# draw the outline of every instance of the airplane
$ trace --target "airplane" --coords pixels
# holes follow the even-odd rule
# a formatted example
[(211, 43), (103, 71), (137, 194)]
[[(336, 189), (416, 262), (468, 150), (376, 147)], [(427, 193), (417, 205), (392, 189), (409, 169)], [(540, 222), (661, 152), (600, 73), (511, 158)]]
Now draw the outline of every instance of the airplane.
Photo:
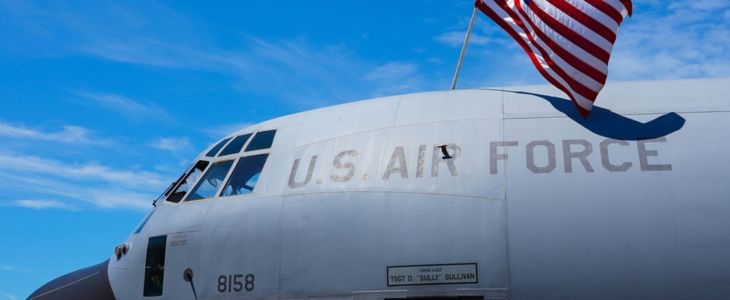
[(256, 124), (233, 133), (205, 149), (182, 175), (154, 203), (154, 207), (105, 262), (61, 276), (36, 290), (28, 299), (569, 299), (730, 299), (730, 78), (608, 83), (588, 118), (581, 117), (571, 103), (553, 87), (545, 85), (425, 92), (359, 101), (292, 114)]

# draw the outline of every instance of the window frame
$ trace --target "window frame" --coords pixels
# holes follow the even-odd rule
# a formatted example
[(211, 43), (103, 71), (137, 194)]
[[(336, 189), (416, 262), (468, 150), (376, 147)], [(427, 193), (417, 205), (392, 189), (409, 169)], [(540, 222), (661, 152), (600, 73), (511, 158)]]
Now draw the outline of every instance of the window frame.
[[(223, 147), (219, 150), (215, 157), (215, 158), (233, 156), (238, 155), (246, 151), (245, 150), (245, 149), (252, 140), (255, 135), (256, 131), (252, 133), (248, 133), (237, 135), (232, 136), (228, 143)], [(232, 153), (223, 155), (223, 151), (237, 138), (240, 137), (245, 136), (248, 135), (247, 139), (244, 142), (241, 147), (237, 152)]]
[[(215, 159), (218, 155), (234, 138), (234, 136), (227, 136), (215, 144), (210, 148), (206, 149), (207, 151), (201, 156), (206, 157), (207, 157), (211, 159)], [(214, 156), (208, 156), (209, 152), (211, 151), (219, 145), (217, 144), (222, 144), (222, 146), (212, 155)]]

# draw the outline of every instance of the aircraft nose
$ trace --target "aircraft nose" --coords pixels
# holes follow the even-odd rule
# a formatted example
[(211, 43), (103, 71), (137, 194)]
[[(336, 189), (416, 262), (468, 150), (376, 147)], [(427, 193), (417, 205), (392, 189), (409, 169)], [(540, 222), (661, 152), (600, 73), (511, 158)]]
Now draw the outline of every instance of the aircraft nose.
[(115, 299), (114, 295), (111, 288), (107, 271), (109, 259), (99, 264), (72, 272), (57, 278), (47, 283), (38, 289), (27, 298), (30, 300), (71, 299)]

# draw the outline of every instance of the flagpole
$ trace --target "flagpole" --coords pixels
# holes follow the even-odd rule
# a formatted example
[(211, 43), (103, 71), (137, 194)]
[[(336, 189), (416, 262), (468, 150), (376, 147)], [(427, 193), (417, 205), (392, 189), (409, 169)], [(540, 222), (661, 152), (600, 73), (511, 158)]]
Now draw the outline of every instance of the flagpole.
[(466, 35), (459, 58), (454, 76), (452, 82), (451, 86), (451, 90), (455, 90), (459, 76), (462, 64), (467, 48), (468, 43), (470, 39), (471, 32), (477, 15), (477, 8), (475, 5)]

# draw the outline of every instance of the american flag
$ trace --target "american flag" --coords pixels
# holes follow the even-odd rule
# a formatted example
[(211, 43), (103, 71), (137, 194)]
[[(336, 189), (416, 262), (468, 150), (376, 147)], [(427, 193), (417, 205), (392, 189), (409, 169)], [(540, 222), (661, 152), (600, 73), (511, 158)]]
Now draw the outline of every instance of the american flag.
[(632, 15), (632, 0), (477, 0), (475, 5), (514, 38), (521, 47), (525, 50), (537, 69), (550, 83), (567, 94), (576, 106), (582, 116), (587, 117), (598, 94), (606, 83), (608, 64), (619, 26), (625, 17)]

